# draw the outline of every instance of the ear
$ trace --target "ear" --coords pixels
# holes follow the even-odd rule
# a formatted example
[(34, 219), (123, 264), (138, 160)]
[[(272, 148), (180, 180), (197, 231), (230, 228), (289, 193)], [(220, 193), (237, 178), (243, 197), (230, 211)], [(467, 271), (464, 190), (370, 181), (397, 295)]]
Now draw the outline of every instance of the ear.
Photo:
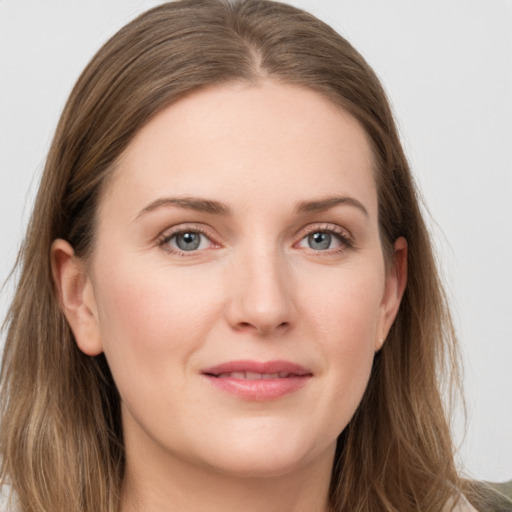
[(400, 237), (395, 241), (394, 246), (393, 259), (390, 267), (387, 271), (384, 293), (381, 304), (381, 312), (377, 334), (378, 336), (375, 345), (375, 352), (381, 349), (398, 312), (399, 308), (405, 289), (407, 281), (407, 242), (404, 237)]
[(67, 242), (61, 239), (56, 239), (51, 246), (51, 254), (52, 270), (61, 308), (71, 328), (77, 344), (81, 351), (88, 355), (94, 356), (100, 354), (103, 350), (100, 336), (99, 321), (92, 283), (86, 271), (86, 267), (83, 261), (75, 255), (72, 246)]

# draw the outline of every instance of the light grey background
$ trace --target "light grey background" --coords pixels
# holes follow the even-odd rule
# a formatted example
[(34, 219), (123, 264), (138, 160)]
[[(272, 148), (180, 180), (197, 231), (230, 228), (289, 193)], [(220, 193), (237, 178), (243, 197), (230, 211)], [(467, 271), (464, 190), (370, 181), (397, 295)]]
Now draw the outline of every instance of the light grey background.
[[(408, 155), (430, 211), (432, 228), (464, 352), (469, 419), (466, 436), (460, 450), (460, 461), (470, 476), (497, 481), (512, 478), (512, 18), (512, 0), (299, 0), (291, 2), (312, 12), (341, 32), (359, 49), (380, 76), (393, 104)], [(58, 116), (76, 78), (92, 55), (108, 37), (138, 13), (160, 2), (135, 0), (0, 0), (0, 281), (4, 280), (13, 264)], [(0, 315), (3, 319), (13, 288), (8, 286), (1, 298)], [(459, 443), (464, 436), (460, 421), (453, 430)]]

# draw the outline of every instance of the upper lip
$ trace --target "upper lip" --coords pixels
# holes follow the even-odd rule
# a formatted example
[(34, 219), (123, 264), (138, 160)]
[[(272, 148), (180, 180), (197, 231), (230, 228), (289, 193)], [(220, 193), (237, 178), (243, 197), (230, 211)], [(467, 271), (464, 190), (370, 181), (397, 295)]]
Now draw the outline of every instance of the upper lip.
[(296, 376), (304, 376), (313, 375), (310, 370), (298, 364), (292, 362), (281, 360), (269, 361), (263, 362), (248, 360), (237, 360), (223, 363), (203, 369), (202, 374), (216, 376), (223, 374), (246, 372), (264, 374), (286, 374)]

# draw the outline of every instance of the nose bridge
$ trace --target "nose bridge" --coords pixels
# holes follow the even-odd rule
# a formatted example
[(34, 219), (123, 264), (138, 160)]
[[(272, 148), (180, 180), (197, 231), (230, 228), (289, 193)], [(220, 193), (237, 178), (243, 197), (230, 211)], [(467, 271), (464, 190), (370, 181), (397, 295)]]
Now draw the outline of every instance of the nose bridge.
[(248, 244), (238, 255), (232, 277), (232, 286), (230, 312), (230, 321), (234, 327), (251, 328), (261, 334), (268, 333), (277, 328), (288, 326), (292, 321), (293, 307), (293, 297), (292, 284), (289, 278), (289, 271), (285, 255), (274, 244), (253, 242)]

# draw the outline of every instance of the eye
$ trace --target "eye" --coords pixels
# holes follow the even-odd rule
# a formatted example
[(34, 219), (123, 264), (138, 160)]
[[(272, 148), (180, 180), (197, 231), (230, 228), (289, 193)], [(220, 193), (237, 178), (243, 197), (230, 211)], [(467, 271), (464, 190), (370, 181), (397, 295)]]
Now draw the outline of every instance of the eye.
[(164, 249), (171, 253), (189, 253), (214, 247), (215, 245), (207, 235), (196, 229), (185, 229), (180, 231), (176, 231), (170, 234), (165, 235), (159, 243)]
[(309, 248), (317, 250), (325, 250), (330, 249), (333, 241), (333, 238), (331, 234), (326, 232), (315, 232), (310, 234), (306, 237)]
[(349, 237), (344, 233), (339, 232), (333, 228), (325, 229), (327, 228), (317, 229), (312, 230), (300, 240), (297, 246), (301, 248), (304, 248), (319, 252), (323, 251), (327, 251), (336, 253), (348, 248), (352, 247)]
[(204, 245), (204, 240), (205, 236), (199, 233), (195, 232), (182, 232), (184, 233), (179, 233), (173, 236), (170, 241), (172, 246), (175, 244), (178, 249), (185, 251), (193, 251), (199, 249), (202, 244)]

